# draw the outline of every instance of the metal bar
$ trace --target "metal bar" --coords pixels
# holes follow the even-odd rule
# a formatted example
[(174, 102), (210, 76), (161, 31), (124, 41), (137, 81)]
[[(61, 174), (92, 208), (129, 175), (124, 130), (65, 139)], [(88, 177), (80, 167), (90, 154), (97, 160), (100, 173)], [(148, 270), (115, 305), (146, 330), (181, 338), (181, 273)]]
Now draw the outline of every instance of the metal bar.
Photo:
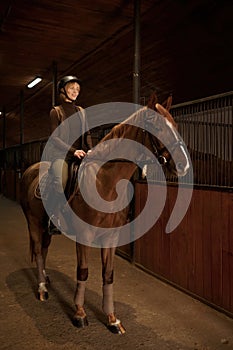
[(172, 107), (172, 114), (176, 115), (181, 124), (186, 124), (184, 128), (180, 128), (181, 134), (184, 138), (187, 146), (196, 154), (200, 158), (195, 163), (195, 177), (197, 180), (196, 184), (200, 185), (204, 185), (212, 187), (218, 186), (223, 187), (232, 187), (232, 182), (230, 174), (230, 163), (232, 159), (232, 103), (233, 91), (227, 93), (221, 94), (198, 100), (178, 105)]
[(4, 106), (2, 110), (3, 122), (3, 139), (2, 143), (3, 151), (6, 147), (6, 111)]
[(225, 168), (224, 164), (226, 163), (226, 147), (227, 139), (226, 139), (224, 123), (225, 117), (225, 110), (226, 98), (223, 98), (222, 101), (220, 109), (220, 124), (222, 124), (222, 126), (216, 127), (218, 131), (219, 141), (217, 148), (218, 159), (219, 167), (220, 168), (218, 172), (219, 176), (218, 182), (220, 185), (224, 185), (225, 172)]
[(210, 168), (208, 172), (208, 180), (206, 184), (208, 184), (212, 185), (215, 183), (214, 179), (214, 175), (216, 175), (214, 172), (214, 158), (216, 155), (216, 148), (217, 138), (216, 127), (214, 123), (214, 115), (211, 115), (211, 108), (217, 112), (218, 115), (218, 100), (214, 99), (213, 104), (206, 102), (208, 103), (207, 107), (207, 111), (210, 115), (210, 122), (209, 139), (208, 158), (208, 162), (210, 166)]
[(53, 77), (52, 94), (52, 106), (55, 106), (57, 102), (57, 64), (54, 60), (53, 62)]
[[(141, 3), (140, 0), (134, 0), (134, 47), (133, 78), (133, 103), (139, 105), (140, 103), (140, 48), (140, 7)], [(130, 233), (131, 237), (130, 252), (130, 258), (131, 262), (133, 262), (135, 257), (134, 244), (135, 236), (134, 221), (130, 223)], [(140, 168), (139, 167), (138, 178), (142, 178), (142, 172)], [(134, 208), (135, 210), (134, 206), (132, 209), (134, 214)]]
[(134, 61), (133, 82), (133, 102), (136, 104), (140, 104), (140, 0), (135, 0), (134, 3)]
[(23, 167), (23, 153), (24, 135), (24, 92), (22, 89), (20, 92), (20, 152), (19, 161), (20, 165), (19, 165), (22, 170)]
[(2, 140), (3, 152), (2, 163), (3, 169), (6, 169), (6, 110), (4, 106), (2, 110), (3, 122), (3, 142)]
[(20, 92), (20, 144), (21, 146), (24, 142), (24, 92), (22, 89)]
[(223, 98), (221, 97), (229, 96), (233, 95), (233, 91), (229, 91), (229, 92), (224, 93), (211, 96), (204, 98), (199, 99), (186, 102), (174, 105), (171, 107), (171, 111), (176, 108), (185, 106), (198, 103), (206, 101), (211, 100), (218, 98)]

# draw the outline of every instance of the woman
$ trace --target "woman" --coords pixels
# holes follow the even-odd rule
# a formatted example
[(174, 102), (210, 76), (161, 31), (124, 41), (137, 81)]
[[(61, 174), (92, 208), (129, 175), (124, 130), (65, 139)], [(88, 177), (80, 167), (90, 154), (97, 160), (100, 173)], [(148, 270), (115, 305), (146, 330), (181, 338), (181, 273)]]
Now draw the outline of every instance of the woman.
[[(50, 234), (60, 233), (60, 225), (59, 214), (65, 204), (63, 195), (68, 179), (68, 170), (69, 164), (75, 160), (75, 159), (81, 161), (88, 150), (92, 148), (91, 138), (87, 123), (85, 112), (83, 109), (75, 104), (77, 98), (80, 92), (80, 80), (74, 76), (65, 76), (58, 82), (58, 92), (61, 100), (61, 104), (52, 108), (50, 112), (50, 117), (51, 147), (49, 157), (51, 161), (51, 172), (54, 179), (54, 191), (49, 196), (49, 205), (50, 211), (49, 230)], [(76, 113), (77, 113), (77, 118), (72, 118), (71, 124), (67, 119)], [(76, 140), (75, 135), (82, 135)], [(59, 127), (62, 122), (66, 122)]]

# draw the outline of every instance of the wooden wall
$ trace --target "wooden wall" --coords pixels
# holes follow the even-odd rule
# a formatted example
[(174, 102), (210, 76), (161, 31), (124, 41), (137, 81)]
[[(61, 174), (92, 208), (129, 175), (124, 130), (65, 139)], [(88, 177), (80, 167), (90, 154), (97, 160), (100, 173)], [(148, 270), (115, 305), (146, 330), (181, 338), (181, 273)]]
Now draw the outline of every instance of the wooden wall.
[[(132, 258), (136, 264), (151, 273), (171, 283), (214, 306), (223, 309), (233, 317), (233, 227), (232, 208), (233, 196), (232, 192), (222, 191), (211, 189), (195, 188), (189, 208), (184, 218), (178, 227), (170, 234), (165, 234), (165, 228), (177, 196), (177, 188), (174, 186), (168, 186), (167, 191), (167, 200), (162, 215), (154, 226), (143, 236), (134, 243), (134, 253)], [(146, 183), (136, 183), (135, 207), (136, 215), (138, 215), (146, 202)], [(129, 245), (118, 249), (129, 256), (130, 252)]]

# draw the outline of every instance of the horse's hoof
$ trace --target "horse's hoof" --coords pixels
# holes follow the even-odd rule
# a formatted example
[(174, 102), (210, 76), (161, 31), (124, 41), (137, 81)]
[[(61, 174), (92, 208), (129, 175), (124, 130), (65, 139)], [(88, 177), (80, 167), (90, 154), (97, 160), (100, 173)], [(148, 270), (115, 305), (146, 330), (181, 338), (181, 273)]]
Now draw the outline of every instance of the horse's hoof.
[(48, 299), (49, 295), (47, 291), (42, 291), (44, 292), (38, 292), (38, 300), (42, 301), (46, 301)]
[(76, 314), (73, 318), (72, 322), (75, 327), (80, 328), (85, 328), (83, 327), (88, 326), (88, 321), (86, 316), (84, 317), (76, 316)]
[(113, 323), (109, 323), (107, 324), (107, 328), (114, 334), (124, 334), (126, 331), (122, 324), (121, 324), (120, 320), (116, 319), (117, 320)]

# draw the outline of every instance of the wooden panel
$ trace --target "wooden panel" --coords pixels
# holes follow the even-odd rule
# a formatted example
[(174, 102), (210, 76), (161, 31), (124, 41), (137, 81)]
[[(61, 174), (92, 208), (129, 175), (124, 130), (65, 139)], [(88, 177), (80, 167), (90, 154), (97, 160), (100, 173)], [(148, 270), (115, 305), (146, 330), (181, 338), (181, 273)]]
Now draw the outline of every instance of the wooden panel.
[(23, 163), (25, 167), (31, 166), (30, 165), (40, 161), (46, 141), (42, 142), (34, 142), (23, 145)]
[(222, 303), (224, 308), (229, 310), (233, 310), (233, 263), (233, 218), (232, 213), (233, 193), (228, 194), (223, 193), (222, 198), (222, 202), (227, 202), (227, 206), (225, 206), (225, 210), (222, 210), (221, 214), (222, 218), (222, 231), (223, 229), (222, 245), (223, 249), (222, 254), (223, 274), (222, 285), (223, 301)]
[[(188, 214), (183, 219), (183, 220), (178, 229), (175, 230), (169, 234), (170, 238), (170, 273), (171, 277), (170, 280), (175, 283), (182, 286), (187, 286), (190, 278), (189, 275), (192, 271), (190, 271), (190, 266), (192, 266), (193, 250), (193, 245), (188, 243), (192, 240), (192, 233), (189, 228)], [(169, 209), (167, 209), (169, 215), (172, 212), (173, 204), (177, 195), (175, 191), (175, 187), (168, 187), (168, 197)]]
[(20, 183), (22, 175), (22, 172), (19, 170), (17, 170), (15, 174), (15, 198), (17, 202), (20, 202)]
[[(233, 314), (233, 268), (232, 193), (222, 192), (216, 190), (200, 189), (194, 189), (191, 204), (184, 218), (178, 227), (170, 234), (165, 233), (166, 224), (173, 207), (176, 195), (176, 190), (174, 186), (168, 186), (167, 200), (162, 214), (157, 223), (141, 238), (135, 242), (135, 263), (157, 275), (215, 305), (225, 309)], [(145, 184), (138, 183), (136, 187), (136, 214), (138, 214), (145, 203), (146, 197)]]
[[(135, 261), (150, 270), (157, 273), (162, 276), (170, 277), (170, 235), (162, 234), (164, 230), (165, 224), (167, 217), (166, 211), (164, 211), (164, 216), (158, 220), (155, 226), (145, 234), (142, 238), (138, 239), (135, 243)], [(146, 192), (146, 185), (137, 183), (135, 189), (135, 209), (136, 215), (140, 215), (139, 214), (144, 206), (147, 197)]]
[(121, 246), (117, 248), (117, 254), (131, 261), (133, 257), (132, 256), (133, 248), (131, 244), (127, 244), (122, 246)]
[[(193, 292), (199, 295), (203, 295), (204, 291), (204, 277), (203, 254), (204, 256), (203, 249), (204, 251), (203, 242), (203, 217), (202, 210), (200, 210), (200, 204), (202, 195), (202, 191), (196, 191), (194, 196), (192, 198), (192, 202), (186, 215), (187, 220), (187, 224), (189, 228), (189, 234), (190, 244), (192, 251), (192, 263), (189, 270), (189, 274), (188, 289)], [(195, 276), (200, 276), (196, 279)]]
[(6, 169), (4, 173), (4, 184), (3, 193), (6, 197), (14, 200), (15, 198), (15, 171), (13, 170)]
[(222, 294), (223, 292), (222, 299), (222, 307), (227, 310), (233, 311), (233, 277), (232, 279), (233, 273), (233, 256), (230, 252), (223, 251), (223, 281)]

